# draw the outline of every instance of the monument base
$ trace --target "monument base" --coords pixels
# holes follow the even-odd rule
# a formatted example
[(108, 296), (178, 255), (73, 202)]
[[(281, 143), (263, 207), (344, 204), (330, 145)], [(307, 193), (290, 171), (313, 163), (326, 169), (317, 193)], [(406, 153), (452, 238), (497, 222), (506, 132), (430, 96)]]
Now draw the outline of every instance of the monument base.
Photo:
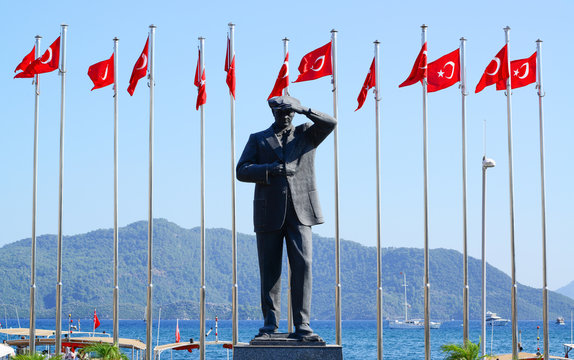
[(285, 360), (343, 360), (342, 347), (338, 345), (312, 346), (303, 345), (299, 346), (279, 345), (236, 345), (233, 349), (233, 360), (274, 360), (278, 359)]
[(308, 340), (295, 338), (289, 334), (269, 334), (271, 335), (263, 338), (257, 337), (252, 340), (249, 345), (245, 344), (237, 344), (233, 349), (233, 360), (273, 360), (277, 359), (286, 360), (343, 360), (342, 347), (338, 345), (327, 345), (321, 338), (316, 335)]

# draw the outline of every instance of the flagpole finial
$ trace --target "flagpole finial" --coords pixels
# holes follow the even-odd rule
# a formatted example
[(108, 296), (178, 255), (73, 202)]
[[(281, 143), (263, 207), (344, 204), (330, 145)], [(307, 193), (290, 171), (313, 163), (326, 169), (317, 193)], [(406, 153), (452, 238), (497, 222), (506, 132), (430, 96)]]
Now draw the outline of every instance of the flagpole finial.
[(40, 39), (43, 37), (39, 35), (36, 35), (35, 37), (36, 39)]
[(377, 45), (381, 43), (377, 40), (376, 41), (375, 39), (374, 44), (378, 44)]
[(424, 31), (429, 27), (425, 24), (424, 24), (422, 25), (421, 26), (421, 27), (423, 30)]
[(464, 36), (459, 39), (464, 42), (465, 41), (467, 40)]
[(511, 30), (512, 29), (508, 26), (507, 26), (502, 30), (507, 31)]
[(329, 32), (333, 33), (337, 33), (338, 31), (334, 29), (333, 29)]
[(62, 22), (61, 27), (68, 27), (68, 25), (64, 23), (63, 24)]
[(281, 40), (285, 42), (286, 42), (290, 41), (290, 39), (286, 37), (285, 37)]
[(541, 43), (544, 42), (540, 39), (537, 39), (536, 42), (537, 43)]
[(233, 27), (236, 25), (232, 22), (229, 22), (228, 25), (229, 27)]
[(119, 38), (118, 37), (114, 37), (113, 40), (115, 42), (119, 41)]
[(201, 40), (199, 41), (204, 40), (205, 40), (205, 37), (201, 36), (197, 38), (199, 39), (197, 40)]
[(149, 25), (149, 28), (157, 28), (157, 26), (153, 24)]

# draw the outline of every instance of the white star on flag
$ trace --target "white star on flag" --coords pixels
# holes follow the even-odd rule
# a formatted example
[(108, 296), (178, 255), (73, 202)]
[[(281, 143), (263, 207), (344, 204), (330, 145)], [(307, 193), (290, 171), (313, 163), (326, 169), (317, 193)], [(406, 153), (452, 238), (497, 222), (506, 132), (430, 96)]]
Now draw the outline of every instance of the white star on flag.
[(438, 75), (439, 77), (443, 77), (444, 73), (442, 70), (442, 68), (439, 72), (438, 70)]

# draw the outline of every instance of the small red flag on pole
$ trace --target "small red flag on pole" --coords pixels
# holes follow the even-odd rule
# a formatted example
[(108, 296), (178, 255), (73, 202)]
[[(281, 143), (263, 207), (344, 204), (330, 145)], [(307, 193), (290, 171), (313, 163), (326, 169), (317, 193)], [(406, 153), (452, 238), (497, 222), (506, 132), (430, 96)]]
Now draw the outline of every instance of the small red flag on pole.
[[(22, 72), (25, 71), (28, 66), (34, 61), (35, 51), (35, 46), (34, 46), (31, 52), (27, 54), (17, 66), (14, 71), (15, 73), (21, 70)], [(29, 77), (32, 77), (31, 73)], [(19, 72), (15, 77), (18, 76)]]
[[(536, 82), (536, 60), (537, 54), (536, 52), (528, 58), (516, 60), (510, 62), (510, 75), (512, 79), (511, 84), (511, 88), (514, 89), (522, 87), (530, 84)], [(496, 90), (506, 90), (506, 81), (499, 81), (496, 85)]]
[(283, 96), (283, 89), (287, 88), (289, 83), (289, 68), (288, 64), (289, 60), (289, 53), (287, 53), (279, 73), (272, 91), (269, 96), (268, 100), (273, 97), (278, 96)]
[(107, 60), (102, 61), (95, 64), (89, 67), (88, 71), (88, 75), (94, 84), (94, 87), (90, 90), (101, 88), (110, 85), (114, 83), (114, 54)]
[(428, 64), (427, 91), (432, 92), (438, 91), (447, 88), (460, 81), (460, 53), (459, 49), (457, 49)]
[[(236, 84), (235, 69), (235, 54), (230, 54), (230, 47), (231, 47), (229, 35), (228, 34), (227, 41), (227, 46), (225, 62), (224, 71), (227, 72), (226, 80), (229, 90), (235, 100), (235, 88)], [(229, 59), (231, 55), (231, 62)]]
[(198, 88), (198, 94), (196, 104), (196, 110), (198, 110), (200, 106), (206, 104), (206, 90), (205, 79), (206, 81), (205, 69), (202, 70), (201, 81), (199, 78), (200, 65), (201, 55), (202, 57), (201, 51), (198, 51), (198, 59), (195, 76), (194, 83)]
[(366, 99), (368, 92), (369, 89), (374, 87), (376, 86), (375, 65), (375, 59), (373, 59), (373, 60), (366, 78), (364, 82), (363, 86), (360, 91), (359, 95), (357, 99), (358, 103), (358, 107), (355, 111), (359, 110), (363, 105)]
[(329, 75), (333, 75), (333, 70), (331, 54), (331, 41), (323, 46), (305, 55), (302, 59), (298, 68), (300, 74), (299, 75), (295, 82), (299, 82), (313, 80)]
[(509, 78), (508, 60), (507, 45), (505, 45), (490, 62), (486, 68), (480, 80), (475, 89), (475, 93), (482, 91), (486, 87), (500, 82), (504, 82)]
[(422, 80), (427, 77), (427, 44), (428, 43), (424, 42), (412, 68), (411, 72), (408, 77), (404, 82), (399, 85), (399, 87), (409, 86), (414, 84)]
[(97, 309), (94, 309), (94, 313), (93, 320), (94, 324), (93, 328), (94, 330), (100, 326), (100, 322), (97, 315), (96, 310)]
[(149, 36), (145, 44), (144, 48), (140, 56), (136, 62), (133, 69), (130, 79), (129, 84), (127, 91), (132, 97), (138, 82), (142, 78), (147, 74), (148, 64), (148, 54)]

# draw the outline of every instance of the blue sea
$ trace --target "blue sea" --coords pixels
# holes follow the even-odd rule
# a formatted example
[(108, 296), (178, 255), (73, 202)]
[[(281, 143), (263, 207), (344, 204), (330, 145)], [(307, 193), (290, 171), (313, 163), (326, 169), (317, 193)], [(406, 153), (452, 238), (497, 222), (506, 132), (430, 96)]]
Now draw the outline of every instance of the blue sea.
[[(376, 359), (376, 321), (343, 321), (342, 326), (343, 352), (345, 359)], [(384, 359), (390, 360), (417, 359), (424, 359), (424, 329), (390, 329), (385, 321), (383, 336)], [(431, 329), (431, 358), (443, 360), (444, 356), (440, 350), (440, 345), (448, 343), (462, 343), (463, 330), (461, 321), (449, 321), (442, 324), (440, 329)], [(488, 353), (498, 354), (511, 352), (512, 337), (511, 333), (512, 325), (500, 327), (487, 327), (486, 349)], [(520, 338), (525, 352), (536, 353), (538, 347), (542, 350), (543, 344), (542, 321), (519, 321)], [(568, 320), (565, 326), (549, 324), (550, 355), (564, 356), (563, 343), (571, 343), (571, 326)], [(121, 320), (119, 325), (121, 338), (135, 338), (145, 342), (146, 334), (146, 323), (142, 320)], [(335, 344), (335, 321), (313, 321), (311, 327), (329, 344)], [(262, 324), (261, 320), (246, 320), (239, 322), (239, 342), (249, 342)], [(176, 320), (161, 320), (159, 324), (159, 344), (173, 343), (175, 338)], [(190, 338), (197, 340), (199, 336), (199, 320), (179, 320), (179, 327), (182, 341), (186, 341)], [(184, 351), (166, 351), (161, 354), (162, 360), (199, 359), (199, 352), (195, 350), (191, 353)], [(219, 346), (207, 346), (206, 359), (232, 359), (232, 352)], [(223, 341), (231, 341), (231, 321), (221, 319), (218, 323), (218, 340)], [(474, 343), (479, 341), (481, 330), (479, 321), (470, 321), (470, 338)], [(53, 329), (56, 321), (38, 318), (36, 328), (41, 329)], [(114, 321), (103, 319), (97, 331), (111, 333)], [(205, 330), (213, 329), (206, 339), (210, 341), (215, 341), (215, 321), (208, 320)], [(157, 346), (158, 324), (156, 319), (153, 325), (153, 346)], [(91, 331), (92, 321), (87, 319), (81, 322), (83, 331)], [(18, 327), (17, 321), (8, 319), (8, 327)], [(21, 327), (28, 327), (28, 321), (21, 320)], [(282, 322), (280, 330), (286, 330), (286, 324)], [(6, 339), (6, 335), (0, 334), (0, 340)], [(3, 328), (7, 321), (2, 321)], [(146, 355), (142, 352), (140, 359)], [(127, 356), (132, 357), (130, 351)]]

